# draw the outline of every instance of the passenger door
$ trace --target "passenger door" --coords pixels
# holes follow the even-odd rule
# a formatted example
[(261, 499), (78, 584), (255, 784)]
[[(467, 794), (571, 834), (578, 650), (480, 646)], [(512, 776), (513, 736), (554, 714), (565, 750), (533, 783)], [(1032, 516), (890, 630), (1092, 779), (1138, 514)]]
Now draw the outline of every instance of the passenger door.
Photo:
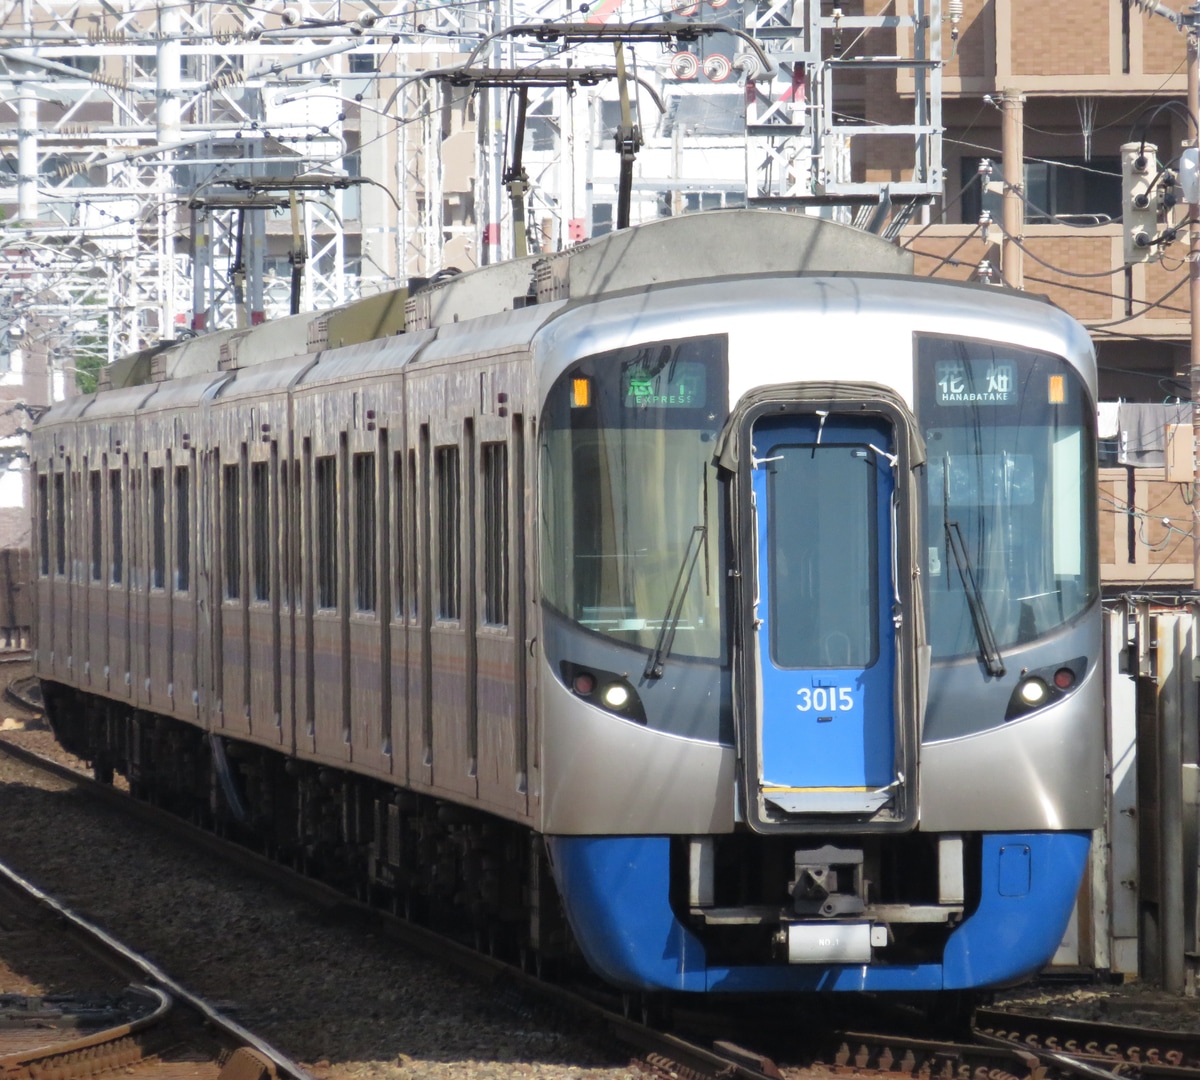
[(896, 438), (893, 422), (885, 415), (811, 409), (783, 412), (776, 408), (755, 419), (750, 428), (749, 525), (744, 536), (752, 545), (753, 581), (745, 636), (751, 682), (756, 685), (746, 743), (748, 811), (755, 827), (805, 831), (857, 827), (876, 818), (893, 823), (912, 819), (913, 805), (902, 793), (916, 740), (915, 720), (896, 681), (912, 686), (914, 663), (900, 661), (900, 630), (907, 607), (897, 587)]

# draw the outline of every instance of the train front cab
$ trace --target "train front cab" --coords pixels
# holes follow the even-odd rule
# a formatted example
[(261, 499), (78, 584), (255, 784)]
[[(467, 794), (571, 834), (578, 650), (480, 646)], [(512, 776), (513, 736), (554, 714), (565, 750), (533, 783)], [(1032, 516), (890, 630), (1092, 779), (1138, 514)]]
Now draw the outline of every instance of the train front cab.
[[(897, 394), (879, 385), (792, 385), (749, 394), (721, 426), (716, 445), (732, 549), (722, 548), (731, 684), (738, 761), (735, 780), (738, 822), (731, 835), (550, 837), (554, 871), (576, 936), (590, 964), (619, 986), (687, 991), (936, 990), (982, 986), (1027, 976), (1051, 957), (1069, 917), (1088, 851), (1097, 739), (1084, 744), (1096, 690), (1093, 569), (1087, 557), (1087, 484), (1092, 456), (1083, 420), (1063, 420), (1065, 397), (1085, 417), (1087, 389), (1056, 359), (1012, 350), (1022, 397), (1010, 414), (949, 409), (952, 396), (927, 387), (921, 425)], [(627, 676), (643, 724), (657, 721), (655, 665), (681, 630), (703, 621), (685, 604), (687, 580), (721, 589), (705, 563), (707, 530), (694, 526), (676, 536), (678, 575), (644, 670)], [(1027, 507), (1050, 517), (1044, 570), (1057, 591), (1055, 615), (1036, 587), (1038, 552), (1000, 552), (1002, 533), (1030, 527), (1020, 516)], [(983, 347), (945, 353), (971, 381), (1006, 364)], [(583, 665), (559, 661), (560, 678), (579, 695), (603, 649), (594, 644)], [(938, 788), (927, 823), (922, 811), (923, 754), (933, 757)], [(955, 593), (932, 597), (940, 656), (926, 639), (928, 587)], [(932, 345), (917, 378), (933, 382), (940, 347)], [(939, 439), (937, 467), (928, 467), (924, 429)], [(641, 627), (631, 611), (607, 607), (603, 617)], [(1010, 506), (1007, 520), (979, 508), (988, 500)], [(671, 688), (704, 681), (698, 664)], [(1059, 693), (1054, 676), (1065, 669), (1073, 678)], [(1010, 578), (1018, 562), (1025, 578), (1019, 591)], [(1075, 775), (1082, 795), (1062, 794)], [(1003, 805), (1005, 783), (1016, 808)], [(1025, 697), (1047, 687), (1050, 698)]]

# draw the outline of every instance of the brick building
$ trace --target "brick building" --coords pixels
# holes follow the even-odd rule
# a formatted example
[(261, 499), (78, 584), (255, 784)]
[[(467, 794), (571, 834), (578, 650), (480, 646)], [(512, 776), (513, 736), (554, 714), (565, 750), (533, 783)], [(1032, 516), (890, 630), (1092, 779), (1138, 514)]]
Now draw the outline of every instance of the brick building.
[[(1190, 326), (1185, 231), (1153, 261), (1125, 268), (1122, 242), (1120, 146), (1144, 140), (1156, 145), (1161, 166), (1174, 165), (1186, 136), (1186, 37), (1168, 19), (1141, 11), (1132, 0), (1073, 0), (1068, 4), (1048, 4), (1040, 0), (965, 0), (956, 42), (944, 32), (943, 55), (948, 58), (943, 84), (945, 200), (905, 229), (902, 241), (918, 253), (916, 272), (967, 280), (986, 260), (996, 281), (1001, 269), (1002, 96), (1007, 90), (1023, 94), (1024, 221), (1020, 238), (1024, 288), (1046, 294), (1090, 327), (1099, 352), (1101, 401), (1164, 406), (1189, 399)], [(1162, 453), (1129, 453), (1129, 428), (1102, 427), (1101, 549), (1105, 584), (1113, 588), (1192, 583), (1190, 486), (1165, 480)], [(865, 178), (882, 181), (901, 175), (899, 167), (875, 158), (861, 166)], [(865, 84), (864, 102), (903, 112), (905, 87), (889, 99)], [(981, 159), (991, 160), (990, 191), (980, 173)], [(1187, 208), (1178, 206), (1174, 220), (1183, 222)], [(991, 225), (980, 226), (983, 213), (990, 212)]]

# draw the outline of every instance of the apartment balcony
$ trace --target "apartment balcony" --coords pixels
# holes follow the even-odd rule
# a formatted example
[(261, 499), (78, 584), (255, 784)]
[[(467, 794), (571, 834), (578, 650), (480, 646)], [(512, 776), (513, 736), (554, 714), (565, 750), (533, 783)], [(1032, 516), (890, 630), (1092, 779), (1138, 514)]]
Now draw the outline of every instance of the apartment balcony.
[(1035, 94), (1180, 96), (1185, 92), (1186, 37), (1166, 18), (1150, 15), (1115, 0), (1076, 0), (1056, 4), (1038, 0), (965, 0), (957, 45), (952, 48), (948, 32), (943, 35), (943, 52), (949, 61), (943, 75), (943, 96), (975, 97), (1009, 88)]
[(1145, 589), (1158, 592), (1171, 587), (1191, 588), (1193, 582), (1192, 507), (1188, 499), (1190, 485), (1165, 481), (1162, 469), (1118, 467), (1100, 469), (1098, 508), (1101, 583), (1106, 590), (1136, 591)]

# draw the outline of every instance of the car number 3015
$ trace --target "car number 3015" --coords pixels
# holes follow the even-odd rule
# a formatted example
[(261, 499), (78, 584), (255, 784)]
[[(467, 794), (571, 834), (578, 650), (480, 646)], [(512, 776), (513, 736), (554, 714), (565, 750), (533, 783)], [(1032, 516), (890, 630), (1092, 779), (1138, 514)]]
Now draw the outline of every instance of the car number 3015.
[(815, 711), (819, 712), (852, 711), (854, 707), (853, 693), (850, 687), (821, 687), (802, 687), (797, 692), (798, 698), (797, 707), (800, 712)]

